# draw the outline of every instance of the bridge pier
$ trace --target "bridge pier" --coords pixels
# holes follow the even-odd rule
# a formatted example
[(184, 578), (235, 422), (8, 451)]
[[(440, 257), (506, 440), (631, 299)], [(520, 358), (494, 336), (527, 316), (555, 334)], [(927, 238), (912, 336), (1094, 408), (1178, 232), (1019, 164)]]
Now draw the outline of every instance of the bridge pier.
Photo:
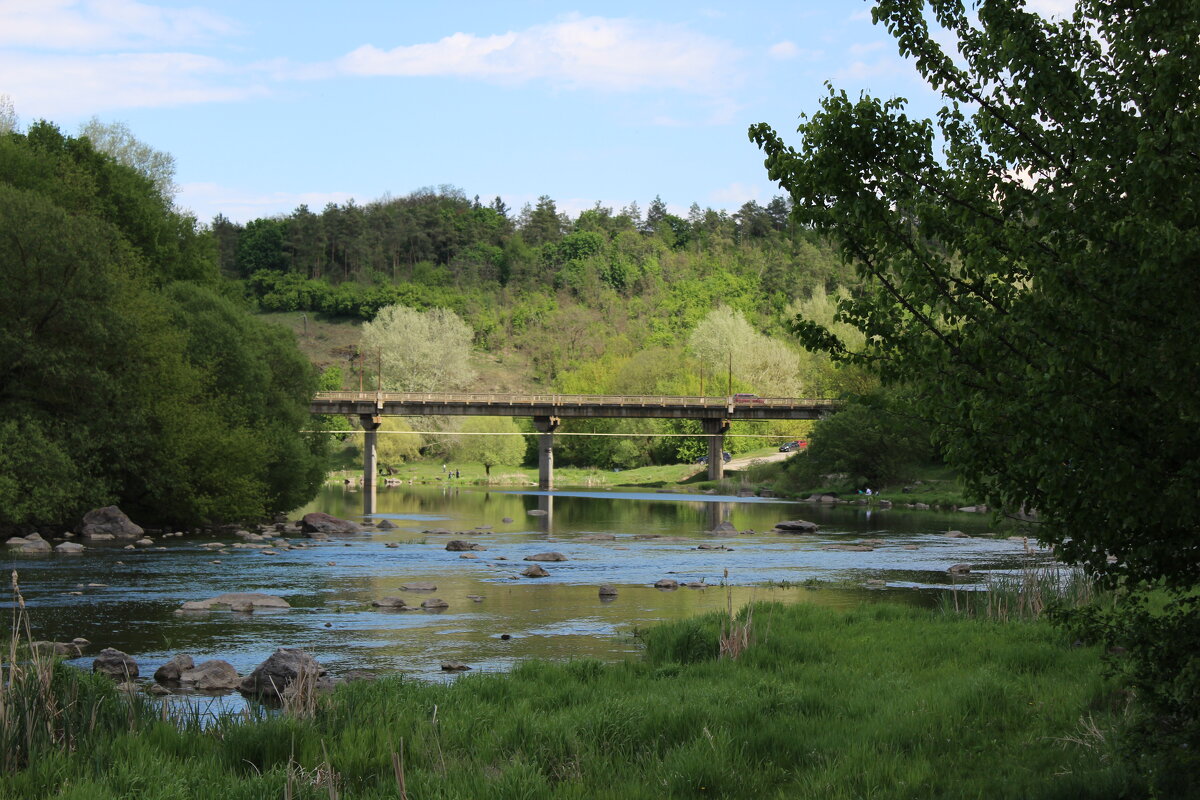
[(376, 491), (378, 470), (377, 459), (377, 431), (381, 425), (381, 417), (377, 415), (363, 414), (360, 419), (364, 432), (363, 455), (363, 517), (370, 517), (376, 513)]
[(729, 429), (729, 420), (717, 418), (706, 418), (701, 420), (703, 432), (707, 438), (708, 444), (707, 476), (709, 480), (720, 480), (723, 476), (724, 461), (722, 456), (724, 435)]
[(538, 442), (539, 489), (549, 491), (553, 489), (553, 433), (560, 424), (560, 418), (556, 416), (535, 416), (534, 421), (534, 426), (539, 435)]

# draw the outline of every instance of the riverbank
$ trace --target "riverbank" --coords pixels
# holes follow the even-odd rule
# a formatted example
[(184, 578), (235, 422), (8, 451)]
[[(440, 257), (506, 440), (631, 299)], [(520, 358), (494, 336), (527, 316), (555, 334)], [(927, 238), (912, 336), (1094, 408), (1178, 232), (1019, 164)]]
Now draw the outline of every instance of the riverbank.
[[(804, 458), (804, 453), (781, 454), (776, 448), (767, 447), (741, 454), (726, 467), (726, 477), (719, 481), (708, 481), (705, 466), (697, 464), (656, 465), (625, 470), (601, 470), (593, 468), (555, 467), (556, 487), (667, 489), (684, 492), (712, 492), (735, 495), (741, 493), (796, 499), (832, 493), (844, 500), (875, 502), (886, 501), (896, 506), (947, 510), (974, 505), (974, 501), (964, 494), (956, 474), (946, 467), (928, 467), (911, 480), (892, 486), (875, 487), (871, 496), (860, 495), (853, 488), (833, 482), (824, 485), (799, 487), (790, 484), (784, 475), (787, 458)], [(538, 469), (527, 467), (493, 466), (490, 472), (480, 463), (424, 460), (407, 463), (393, 474), (380, 476), (381, 484), (390, 481), (403, 485), (534, 487), (538, 481)], [(361, 483), (361, 470), (348, 466), (328, 473), (327, 483), (357, 485)]]
[(1125, 700), (1118, 687), (1102, 678), (1098, 649), (1072, 646), (1061, 631), (1042, 622), (996, 623), (883, 603), (842, 612), (813, 606), (755, 604), (731, 621), (720, 613), (655, 627), (641, 635), (644, 657), (609, 666), (596, 661), (525, 662), (508, 674), (467, 674), (448, 686), (394, 678), (348, 684), (320, 700), (311, 718), (263, 713), (251, 719), (228, 717), (202, 730), (195, 720), (164, 721), (155, 703), (127, 700), (93, 678), (60, 666), (55, 692), (83, 685), (97, 722), (72, 731), (70, 751), (53, 746), (29, 754), (28, 767), (0, 778), (0, 797), (42, 798), (293, 798), (642, 797), (1104, 798), (1142, 796), (1140, 781), (1111, 758)]

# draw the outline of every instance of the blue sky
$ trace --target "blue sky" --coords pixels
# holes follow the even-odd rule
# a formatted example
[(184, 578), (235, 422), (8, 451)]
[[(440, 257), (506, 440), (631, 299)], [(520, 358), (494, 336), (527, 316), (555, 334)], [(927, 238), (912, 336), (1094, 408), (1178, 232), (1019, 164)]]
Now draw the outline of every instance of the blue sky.
[[(846, 92), (908, 97), (915, 111), (931, 116), (937, 105), (882, 29), (871, 24), (868, 3), (855, 0), (720, 3), (664, 2), (464, 2), (443, 4), (370, 0), (331, 2), (136, 2), (123, 0), (0, 0), (0, 95), (8, 95), (23, 123), (48, 118), (71, 134), (89, 117), (126, 122), (138, 138), (176, 157), (179, 204), (206, 222), (219, 212), (239, 221), (354, 199), (360, 203), (447, 183), (487, 201), (498, 194), (515, 209), (545, 193), (572, 215), (598, 202), (618, 209), (634, 200), (643, 208), (658, 194), (677, 213), (694, 203), (733, 210), (748, 200), (768, 201), (777, 191), (766, 178), (761, 155), (745, 135), (749, 124), (766, 121), (788, 137), (801, 113), (815, 111), (827, 80)], [(1069, 0), (1034, 0), (1029, 6), (1047, 15), (1069, 11)]]

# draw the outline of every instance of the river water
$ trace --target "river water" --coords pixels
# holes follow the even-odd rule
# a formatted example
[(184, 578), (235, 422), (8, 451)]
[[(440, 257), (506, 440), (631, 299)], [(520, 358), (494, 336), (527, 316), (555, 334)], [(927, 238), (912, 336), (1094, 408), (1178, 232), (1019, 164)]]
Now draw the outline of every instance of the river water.
[[(815, 603), (847, 607), (881, 598), (928, 604), (952, 584), (970, 589), (991, 574), (1013, 571), (1046, 554), (1030, 553), (1009, 531), (997, 532), (988, 515), (820, 506), (754, 498), (607, 491), (512, 491), (478, 488), (399, 487), (379, 490), (377, 522), (387, 518), (397, 527), (321, 542), (293, 536), (289, 541), (306, 547), (268, 553), (233, 547), (240, 539), (218, 539), (226, 546), (221, 554), (202, 546), (213, 538), (163, 538), (152, 548), (125, 551), (122, 543), (99, 543), (79, 556), (3, 554), (5, 571), (17, 570), (35, 639), (67, 641), (79, 635), (93, 642), (86, 656), (73, 662), (86, 669), (99, 648), (114, 647), (135, 656), (145, 677), (176, 653), (227, 660), (244, 675), (280, 646), (305, 648), (334, 675), (352, 669), (402, 673), (434, 680), (443, 679), (442, 660), (457, 660), (483, 671), (505, 670), (520, 659), (586, 657), (615, 660), (636, 652), (635, 629), (725, 607), (729, 591), (736, 607), (754, 600)], [(293, 607), (284, 611), (176, 613), (183, 602), (235, 591), (283, 596)], [(292, 516), (317, 510), (360, 520), (361, 494), (329, 485), (312, 504)], [(412, 606), (436, 596), (450, 605), (440, 612), (374, 610), (370, 601), (400, 595)], [(526, 555), (557, 550), (569, 560), (543, 564), (550, 576), (536, 579), (519, 577)], [(822, 526), (812, 535), (766, 534), (778, 521), (807, 519)], [(444, 549), (449, 539), (466, 539), (486, 547), (469, 558)], [(654, 589), (660, 578), (701, 583), (707, 588)], [(718, 537), (707, 532), (725, 520), (744, 533)], [(399, 587), (417, 581), (437, 584), (434, 592), (405, 592)], [(972, 565), (971, 575), (951, 578), (946, 568), (959, 562)], [(871, 551), (824, 549), (873, 539)], [(616, 599), (602, 601), (597, 590), (602, 583), (618, 588)], [(950, 528), (971, 538), (947, 538)], [(725, 550), (697, 549), (701, 544), (723, 546)]]

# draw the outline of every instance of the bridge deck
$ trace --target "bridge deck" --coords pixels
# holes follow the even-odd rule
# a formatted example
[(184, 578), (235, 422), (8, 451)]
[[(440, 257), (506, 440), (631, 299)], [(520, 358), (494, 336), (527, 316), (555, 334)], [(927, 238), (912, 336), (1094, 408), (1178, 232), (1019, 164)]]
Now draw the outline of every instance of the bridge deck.
[(697, 419), (817, 419), (835, 410), (835, 401), (827, 399), (705, 397), (693, 396), (620, 396), (541, 394), (520, 395), (515, 394), (413, 393), (339, 391), (317, 393), (310, 406), (311, 413), (326, 414), (404, 416), (449, 415), (548, 417), (688, 418)]

